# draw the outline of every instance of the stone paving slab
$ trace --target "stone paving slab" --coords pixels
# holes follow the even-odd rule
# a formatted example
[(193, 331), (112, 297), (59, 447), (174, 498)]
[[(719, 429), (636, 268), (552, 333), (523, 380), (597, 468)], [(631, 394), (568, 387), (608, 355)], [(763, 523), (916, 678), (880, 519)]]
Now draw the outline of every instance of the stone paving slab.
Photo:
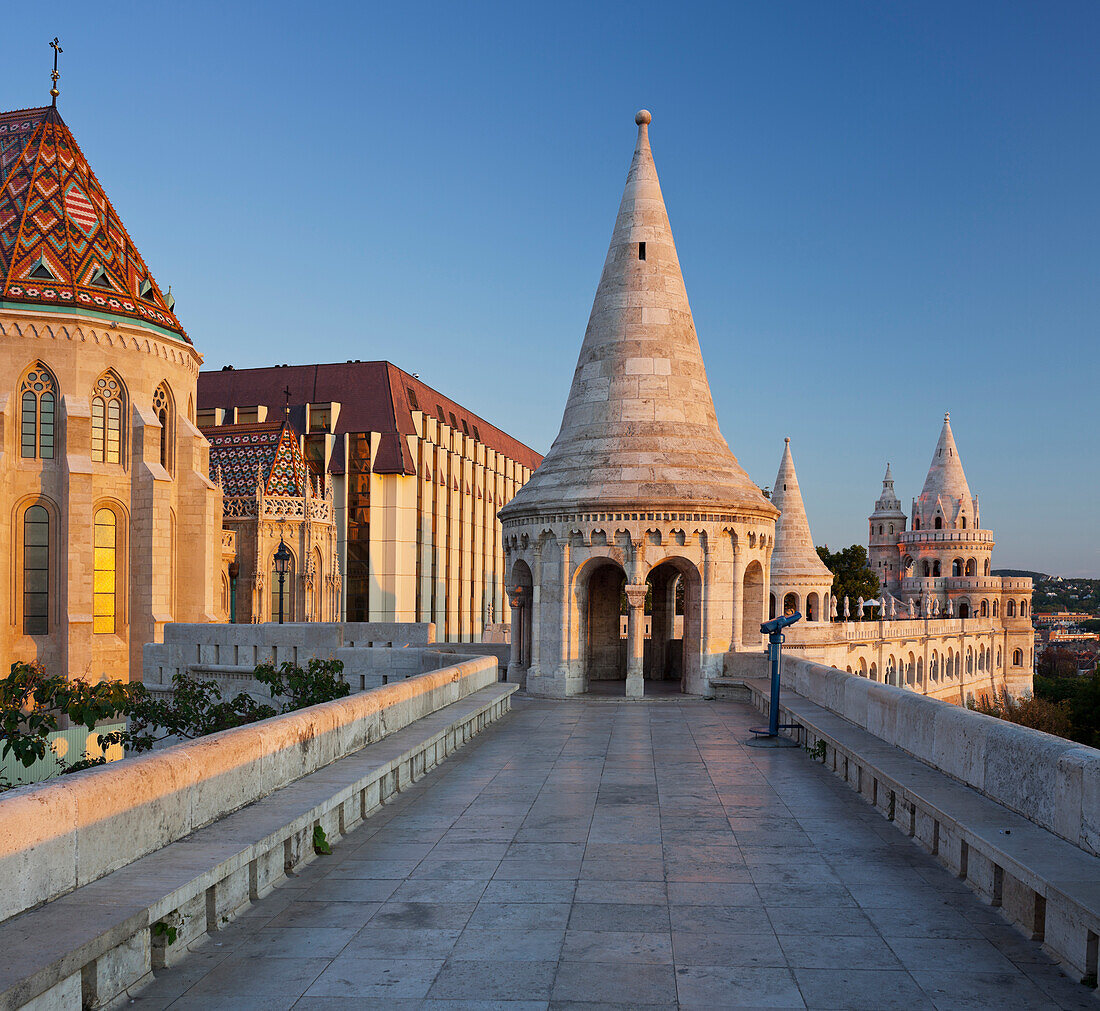
[(745, 704), (545, 702), (515, 698), (514, 712), (341, 841), (332, 856), (319, 859), (156, 979), (134, 1002), (140, 1008), (510, 1008), (903, 1008), (907, 1011), (966, 1008), (1097, 1009), (1092, 993), (1069, 979), (1052, 960), (826, 770), (796, 749), (765, 751), (743, 746), (759, 715)]

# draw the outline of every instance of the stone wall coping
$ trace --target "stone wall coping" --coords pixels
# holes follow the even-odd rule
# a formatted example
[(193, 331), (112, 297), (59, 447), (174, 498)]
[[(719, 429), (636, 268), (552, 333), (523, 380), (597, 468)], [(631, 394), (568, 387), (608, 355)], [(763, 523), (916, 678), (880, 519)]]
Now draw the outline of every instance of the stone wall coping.
[[(1033, 939), (1044, 941), (1049, 951), (1095, 985), (1095, 958), (1089, 938), (1100, 932), (1100, 860), (1094, 853), (1068, 841), (959, 778), (885, 740), (858, 723), (794, 692), (782, 691), (780, 700), (781, 720), (798, 725), (803, 745), (820, 749), (818, 759), (871, 802), (901, 830), (929, 850)], [(747, 679), (755, 706), (766, 712), (770, 697), (770, 682), (764, 679)], [(982, 716), (935, 700), (921, 700), (957, 712), (960, 739), (966, 738), (966, 717)]]
[[(152, 970), (179, 958), (195, 943), (272, 889), (293, 869), (314, 859), (311, 836), (318, 825), (333, 845), (382, 803), (428, 771), (464, 742), (508, 712), (515, 686), (491, 683), (358, 751), (297, 780), (274, 793), (47, 904), (0, 923), (0, 944), (6, 955), (0, 966), (0, 1008), (72, 1006), (98, 1007), (111, 1004), (147, 981)], [(178, 924), (178, 948), (172, 949), (151, 929), (160, 921)]]
[(39, 784), (13, 790), (0, 797), (0, 921), (84, 886), (242, 807), (268, 795), (497, 680), (497, 663), (494, 657), (480, 657), (340, 699)]
[(1032, 822), (1092, 854), (1100, 854), (1100, 751), (894, 686), (874, 681), (789, 655), (784, 658), (783, 680), (786, 687), (969, 786)]

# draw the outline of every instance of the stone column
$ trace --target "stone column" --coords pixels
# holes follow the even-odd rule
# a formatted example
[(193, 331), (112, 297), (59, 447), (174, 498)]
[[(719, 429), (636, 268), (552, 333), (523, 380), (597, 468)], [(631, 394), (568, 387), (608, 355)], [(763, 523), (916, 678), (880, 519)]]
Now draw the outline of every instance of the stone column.
[(626, 697), (631, 698), (641, 698), (644, 694), (643, 660), (644, 654), (644, 605), (648, 587), (644, 582), (639, 584), (626, 584), (625, 588), (628, 604), (628, 652), (626, 686)]
[(560, 561), (560, 623), (558, 631), (559, 658), (558, 676), (564, 691), (569, 679), (572, 654), (572, 640), (573, 630), (570, 618), (571, 599), (570, 574), (571, 536), (567, 533), (558, 538)]
[(744, 580), (745, 570), (744, 551), (739, 544), (733, 544), (732, 585), (733, 596), (732, 605), (732, 631), (730, 647), (731, 651), (737, 650), (742, 644), (743, 607), (744, 603)]
[(523, 683), (525, 672), (522, 668), (522, 661), (521, 648), (523, 636), (523, 606), (520, 594), (509, 589), (508, 598), (511, 609), (510, 618), (510, 655), (507, 678), (510, 683)]

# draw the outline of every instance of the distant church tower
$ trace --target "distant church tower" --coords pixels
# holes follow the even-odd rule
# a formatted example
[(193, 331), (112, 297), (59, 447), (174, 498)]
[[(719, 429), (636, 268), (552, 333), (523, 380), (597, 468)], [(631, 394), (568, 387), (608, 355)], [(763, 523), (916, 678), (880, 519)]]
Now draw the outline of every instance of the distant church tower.
[(882, 486), (881, 494), (869, 519), (870, 527), (868, 546), (869, 565), (879, 578), (880, 586), (888, 589), (895, 586), (899, 577), (898, 547), (900, 536), (906, 529), (906, 517), (894, 490), (894, 480), (888, 463)]
[[(512, 654), (508, 680), (525, 681), (530, 694), (562, 697), (601, 687), (639, 697), (647, 682), (660, 681), (693, 694), (708, 694), (710, 678), (721, 675), (726, 652), (759, 649), (777, 511), (742, 469), (720, 431), (648, 137), (649, 112), (639, 111), (637, 143), (557, 439), (529, 481), (501, 511), (512, 608)], [(677, 582), (683, 586), (683, 636), (676, 636)], [(620, 643), (620, 602), (625, 599), (628, 615), (627, 643)], [(647, 606), (652, 630), (648, 643), (643, 636)]]

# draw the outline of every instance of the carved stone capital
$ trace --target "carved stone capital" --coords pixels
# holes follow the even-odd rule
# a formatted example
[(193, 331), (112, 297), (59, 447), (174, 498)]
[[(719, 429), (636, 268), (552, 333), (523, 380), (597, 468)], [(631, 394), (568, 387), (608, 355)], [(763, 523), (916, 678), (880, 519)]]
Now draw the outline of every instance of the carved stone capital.
[(625, 591), (628, 603), (631, 608), (643, 608), (648, 590), (648, 584), (642, 583), (640, 584), (625, 584)]

